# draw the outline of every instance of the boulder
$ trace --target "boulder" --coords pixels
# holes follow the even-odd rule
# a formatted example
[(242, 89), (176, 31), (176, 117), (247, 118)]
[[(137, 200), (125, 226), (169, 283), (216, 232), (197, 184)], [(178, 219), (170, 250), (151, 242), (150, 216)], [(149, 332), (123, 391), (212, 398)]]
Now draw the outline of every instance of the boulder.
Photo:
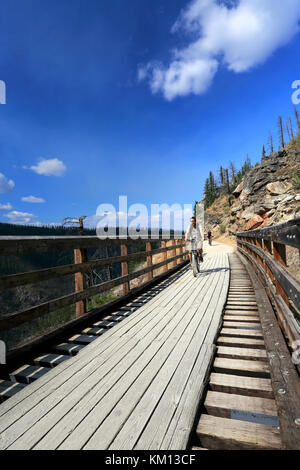
[(294, 196), (292, 195), (290, 195), (288, 196), (282, 200), (281, 204), (286, 204), (290, 202), (294, 199)]
[(254, 206), (254, 213), (262, 216), (266, 213), (268, 209), (263, 205), (258, 204)]
[(246, 223), (244, 230), (245, 229), (246, 231), (251, 230), (253, 230), (261, 225), (264, 221), (264, 219), (260, 216), (256, 214)]
[(243, 190), (244, 185), (242, 181), (236, 188), (233, 192), (233, 194), (235, 197), (239, 197)]
[(269, 183), (266, 187), (266, 188), (270, 194), (275, 195), (281, 195), (286, 193), (292, 186), (292, 184), (288, 182), (274, 181), (276, 182)]
[(270, 200), (269, 202), (262, 201), (261, 206), (262, 207), (267, 211), (268, 210), (274, 209), (276, 205), (274, 200)]

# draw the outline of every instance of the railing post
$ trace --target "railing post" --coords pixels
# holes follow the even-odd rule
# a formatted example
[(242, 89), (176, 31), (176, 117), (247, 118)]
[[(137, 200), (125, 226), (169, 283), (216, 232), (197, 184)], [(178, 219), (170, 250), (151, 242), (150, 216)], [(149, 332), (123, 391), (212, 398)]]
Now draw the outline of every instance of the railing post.
[[(183, 262), (183, 248), (181, 248), (183, 247), (179, 248), (179, 253), (181, 256), (179, 259), (179, 263)], [(180, 245), (183, 244), (183, 240), (179, 240), (179, 243)]]
[[(285, 245), (274, 242), (273, 243), (273, 255), (275, 260), (281, 264), (286, 267), (287, 263), (286, 258), (286, 247)], [(289, 305), (289, 301), (288, 297), (285, 292), (278, 280), (276, 279), (275, 285), (276, 287), (276, 293), (280, 295), (283, 299), (287, 305)]]
[(286, 266), (286, 247), (285, 245), (274, 242), (273, 243), (273, 249), (274, 259), (280, 263), (284, 266)]
[[(177, 255), (180, 255), (180, 248), (178, 248), (175, 250), (175, 254)], [(181, 263), (181, 258), (178, 258), (175, 263), (175, 265), (177, 265)], [(178, 247), (179, 243), (180, 245), (180, 240), (176, 240), (176, 246)]]
[[(128, 273), (128, 262), (126, 261), (121, 263), (121, 268), (122, 276), (126, 276)], [(123, 295), (127, 295), (129, 293), (130, 287), (130, 283), (128, 282), (126, 282), (122, 285)], [(122, 244), (121, 247), (121, 256), (127, 256), (128, 254), (128, 247), (126, 244)]]
[[(153, 262), (152, 261), (152, 255), (148, 255), (150, 256), (147, 256), (147, 267), (148, 267), (152, 266)], [(147, 241), (146, 244), (146, 250), (147, 252), (152, 250), (152, 246), (151, 241)], [(152, 280), (153, 278), (153, 270), (148, 273), (148, 281)]]
[[(176, 255), (176, 240), (172, 240), (172, 244), (174, 247), (174, 249), (172, 251), (172, 257), (175, 257)], [(172, 267), (175, 267), (177, 265), (177, 261), (176, 260), (172, 262)]]
[(263, 248), (268, 254), (272, 255), (272, 245), (270, 240), (263, 239)]
[[(86, 279), (84, 273), (78, 272), (79, 273), (75, 273), (75, 292), (83, 291), (86, 287)], [(79, 264), (83, 263), (87, 261), (87, 254), (86, 249), (75, 249), (74, 252), (74, 262), (75, 264)], [(84, 299), (77, 302), (76, 303), (76, 318), (80, 317), (83, 315), (87, 313), (87, 299)]]
[[(162, 253), (163, 257), (162, 255), (163, 261), (165, 261), (167, 260), (167, 251), (166, 251)], [(164, 240), (162, 240), (161, 245), (162, 248), (166, 248), (166, 241)], [(165, 264), (162, 269), (162, 272), (166, 272), (168, 268), (167, 269), (167, 264)]]

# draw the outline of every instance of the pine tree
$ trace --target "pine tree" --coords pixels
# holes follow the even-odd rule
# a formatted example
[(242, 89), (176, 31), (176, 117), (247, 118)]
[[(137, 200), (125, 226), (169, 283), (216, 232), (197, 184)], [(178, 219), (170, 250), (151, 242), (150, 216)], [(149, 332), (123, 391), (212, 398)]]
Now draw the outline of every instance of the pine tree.
[(262, 152), (262, 156), (263, 158), (266, 157), (266, 152), (265, 147), (263, 144)]
[(199, 201), (195, 201), (193, 211), (193, 216), (196, 217), (196, 210), (198, 202)]
[(247, 172), (252, 168), (251, 161), (248, 154), (247, 155), (246, 159), (242, 167), (241, 172), (241, 176), (244, 177)]
[(205, 198), (205, 208), (208, 208), (211, 204), (211, 194), (209, 181), (208, 177), (205, 182), (204, 192)]

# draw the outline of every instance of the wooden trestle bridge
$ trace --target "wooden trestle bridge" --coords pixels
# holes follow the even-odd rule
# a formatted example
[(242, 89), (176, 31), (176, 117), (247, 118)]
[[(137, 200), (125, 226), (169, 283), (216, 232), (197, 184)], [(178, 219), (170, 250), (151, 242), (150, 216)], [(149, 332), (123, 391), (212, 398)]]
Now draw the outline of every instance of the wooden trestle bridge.
[[(196, 279), (189, 268), (183, 240), (145, 240), (146, 251), (133, 252), (136, 241), (130, 239), (100, 240), (96, 237), (0, 237), (0, 255), (4, 257), (59, 251), (74, 250), (74, 263), (0, 277), (0, 294), (9, 289), (70, 275), (75, 275), (75, 291), (64, 296), (8, 314), (0, 315), (0, 338), (10, 330), (19, 329), (36, 319), (76, 303), (76, 318), (61, 326), (8, 351), (6, 364), (0, 367), (0, 449), (113, 449), (156, 450), (177, 449), (300, 449), (300, 325), (300, 284), (287, 268), (286, 247), (300, 248), (300, 218), (274, 227), (237, 234), (237, 251), (229, 254), (221, 249), (206, 253), (200, 274)], [(86, 274), (96, 269), (121, 263), (121, 276), (95, 285), (86, 285)], [(88, 312), (87, 299), (121, 285), (124, 295)], [(118, 247), (118, 256), (88, 260), (88, 249)], [(128, 262), (145, 258), (145, 267), (129, 273)], [(132, 281), (142, 276), (147, 280), (141, 285), (133, 288)], [(159, 254), (161, 259), (154, 265), (154, 258)]]

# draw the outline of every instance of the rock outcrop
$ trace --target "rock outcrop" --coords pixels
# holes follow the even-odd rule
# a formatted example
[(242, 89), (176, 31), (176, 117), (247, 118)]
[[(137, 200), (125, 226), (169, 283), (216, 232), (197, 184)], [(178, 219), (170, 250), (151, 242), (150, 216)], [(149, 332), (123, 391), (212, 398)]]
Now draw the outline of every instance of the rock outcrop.
[[(281, 150), (263, 158), (261, 163), (250, 170), (239, 185), (234, 189), (230, 200), (226, 194), (216, 200), (212, 206), (206, 210), (206, 225), (212, 229), (216, 237), (224, 232), (227, 236), (234, 235), (239, 231), (250, 230), (276, 224), (300, 216), (300, 144), (298, 140), (298, 143)], [(295, 177), (298, 173), (298, 179), (295, 183)]]

